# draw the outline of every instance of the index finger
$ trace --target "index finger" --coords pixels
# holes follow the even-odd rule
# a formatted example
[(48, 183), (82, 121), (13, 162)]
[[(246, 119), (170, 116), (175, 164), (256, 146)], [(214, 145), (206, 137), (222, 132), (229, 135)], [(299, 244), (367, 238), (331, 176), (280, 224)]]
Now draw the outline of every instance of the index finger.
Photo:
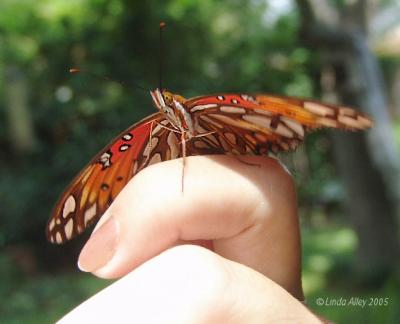
[(106, 213), (81, 253), (79, 263), (82, 270), (93, 272), (100, 277), (113, 278), (125, 275), (136, 267), (174, 245), (201, 240), (212, 243), (212, 249), (222, 256), (249, 266), (264, 274), (296, 295), (302, 295), (300, 281), (300, 249), (295, 190), (290, 176), (275, 159), (258, 157), (241, 157), (244, 162), (233, 157), (225, 156), (199, 157), (187, 157), (184, 176), (185, 190), (181, 191), (182, 160), (176, 160), (157, 164), (144, 170), (134, 177), (117, 198)]

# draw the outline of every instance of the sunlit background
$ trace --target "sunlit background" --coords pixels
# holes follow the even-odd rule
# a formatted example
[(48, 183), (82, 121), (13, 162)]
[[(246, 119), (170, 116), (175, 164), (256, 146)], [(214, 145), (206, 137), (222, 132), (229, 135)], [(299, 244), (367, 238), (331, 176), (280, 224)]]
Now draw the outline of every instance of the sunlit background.
[[(400, 316), (399, 273), (400, 131), (400, 6), (399, 0), (251, 0), (182, 0), (148, 1), (108, 0), (0, 0), (0, 323), (45, 323), (54, 321), (85, 299), (110, 283), (79, 272), (75, 261), (85, 237), (62, 246), (53, 246), (45, 240), (44, 227), (56, 199), (75, 174), (88, 162), (90, 158), (123, 129), (154, 111), (148, 92), (138, 90), (134, 83), (150, 89), (158, 86), (160, 60), (158, 27), (160, 20), (167, 21), (162, 57), (164, 87), (186, 97), (219, 92), (260, 92), (312, 98), (354, 106), (375, 118), (375, 128), (363, 134), (323, 131), (310, 135), (303, 146), (294, 153), (283, 156), (297, 182), (303, 242), (303, 282), (309, 306), (318, 313), (338, 323), (396, 323)], [(378, 298), (378, 305), (366, 307), (323, 307), (316, 304), (316, 298)], [(70, 75), (67, 70), (76, 66), (97, 76), (86, 74)], [(388, 298), (388, 305), (379, 305), (379, 298)]]

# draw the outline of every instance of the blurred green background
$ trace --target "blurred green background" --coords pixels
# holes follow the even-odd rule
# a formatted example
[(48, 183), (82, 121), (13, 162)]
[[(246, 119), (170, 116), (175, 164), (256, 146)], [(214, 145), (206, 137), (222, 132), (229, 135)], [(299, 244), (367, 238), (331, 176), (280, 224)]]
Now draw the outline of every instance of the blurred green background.
[[(233, 0), (227, 1), (203, 0), (131, 1), (125, 0), (0, 0), (0, 323), (51, 323), (86, 298), (111, 283), (76, 270), (76, 259), (85, 237), (62, 246), (52, 246), (45, 240), (44, 229), (52, 207), (61, 191), (94, 154), (123, 129), (154, 111), (149, 94), (134, 89), (133, 82), (152, 89), (158, 85), (159, 40), (158, 27), (160, 20), (166, 21), (163, 82), (165, 87), (186, 97), (219, 92), (261, 92), (313, 98), (355, 106), (375, 118), (375, 129), (361, 134), (323, 131), (310, 135), (303, 146), (294, 153), (282, 157), (290, 167), (297, 182), (303, 241), (303, 280), (309, 306), (317, 313), (340, 323), (396, 323), (400, 317), (399, 248), (400, 157), (398, 153), (400, 141), (400, 6), (399, 0), (322, 0), (318, 1), (294, 0)], [(354, 306), (318, 306), (317, 297), (332, 299), (358, 297), (374, 304), (363, 308)], [(119, 80), (126, 85), (82, 74), (73, 76), (68, 73), (69, 67), (77, 67), (111, 79)], [(388, 299), (387, 306), (379, 298)]]

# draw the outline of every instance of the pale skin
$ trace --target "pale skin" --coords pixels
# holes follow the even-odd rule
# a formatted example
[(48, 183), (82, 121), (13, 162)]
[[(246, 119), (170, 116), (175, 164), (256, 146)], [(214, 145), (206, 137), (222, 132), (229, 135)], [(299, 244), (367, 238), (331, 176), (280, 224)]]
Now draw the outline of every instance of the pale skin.
[(304, 298), (301, 283), (301, 258), (300, 237), (295, 186), (291, 177), (276, 159), (262, 157), (236, 157), (222, 156), (206, 157), (186, 157), (184, 193), (181, 189), (182, 160), (173, 160), (148, 167), (134, 177), (123, 190), (103, 216), (79, 257), (80, 268), (102, 278), (122, 278), (83, 303), (63, 318), (60, 323), (208, 323), (321, 323), (301, 302)]

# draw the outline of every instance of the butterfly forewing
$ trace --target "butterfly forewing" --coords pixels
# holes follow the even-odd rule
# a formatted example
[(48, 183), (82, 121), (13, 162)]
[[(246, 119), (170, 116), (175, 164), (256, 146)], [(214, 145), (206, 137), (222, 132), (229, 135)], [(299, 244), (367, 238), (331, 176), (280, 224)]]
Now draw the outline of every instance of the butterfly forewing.
[(149, 165), (171, 158), (176, 158), (179, 151), (178, 135), (172, 133), (161, 126), (166, 120), (158, 113), (152, 115), (131, 127), (122, 133), (102, 151), (80, 172), (57, 202), (46, 228), (46, 233), (49, 240), (54, 243), (62, 243), (74, 237), (99, 219), (129, 180), (139, 171)]

